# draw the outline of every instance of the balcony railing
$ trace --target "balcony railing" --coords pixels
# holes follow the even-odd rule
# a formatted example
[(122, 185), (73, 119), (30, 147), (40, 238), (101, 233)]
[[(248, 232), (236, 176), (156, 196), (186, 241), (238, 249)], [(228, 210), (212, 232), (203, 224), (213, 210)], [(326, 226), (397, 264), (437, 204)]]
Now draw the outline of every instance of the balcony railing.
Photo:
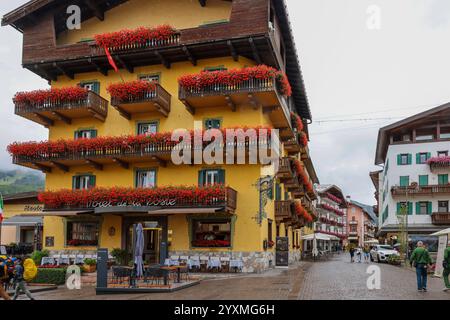
[(285, 222), (292, 221), (294, 214), (293, 206), (294, 202), (291, 200), (288, 200), (284, 201), (275, 201), (275, 219), (279, 222)]
[(288, 104), (288, 100), (283, 96), (278, 88), (277, 82), (274, 78), (268, 79), (257, 79), (253, 78), (243, 82), (231, 85), (227, 84), (215, 84), (200, 88), (189, 88), (179, 87), (179, 98), (186, 107), (188, 111), (194, 114), (196, 109), (204, 108), (221, 107), (230, 108), (235, 112), (238, 106), (243, 105), (250, 105), (254, 108), (262, 107), (268, 114), (275, 128), (280, 128), (284, 129), (280, 134), (281, 138), (285, 141), (294, 137)]
[(118, 110), (121, 115), (130, 120), (133, 114), (146, 113), (156, 111), (167, 117), (171, 110), (171, 95), (159, 84), (155, 84), (155, 90), (152, 90), (134, 95), (131, 95), (126, 99), (111, 98), (111, 105)]
[(53, 100), (49, 100), (37, 103), (15, 103), (15, 114), (46, 126), (52, 126), (57, 119), (71, 124), (72, 119), (79, 118), (93, 117), (101, 121), (105, 121), (108, 111), (108, 101), (103, 98), (94, 92), (89, 91), (86, 98), (75, 101)]
[(436, 225), (450, 225), (450, 212), (445, 213), (440, 212), (436, 212), (431, 215), (432, 220), (432, 223)]
[(450, 194), (450, 183), (445, 185), (439, 185), (417, 186), (410, 186), (406, 187), (396, 186), (392, 187), (391, 190), (392, 196), (430, 196), (436, 194)]
[[(46, 192), (42, 193), (42, 200), (46, 211), (77, 210), (81, 209), (88, 210), (102, 209), (110, 207), (125, 207), (124, 213), (131, 207), (149, 208), (154, 206), (166, 210), (186, 208), (211, 208), (220, 209), (228, 213), (234, 213), (237, 208), (237, 191), (229, 187), (217, 186), (208, 186), (210, 187), (198, 188), (197, 192), (194, 188), (180, 187), (179, 194), (176, 187), (166, 187), (150, 189), (140, 188), (134, 189), (122, 188), (82, 190)], [(65, 201), (65, 197), (70, 197), (70, 205)], [(159, 201), (166, 202), (162, 205)], [(142, 202), (144, 198), (146, 202)]]
[[(72, 166), (90, 165), (101, 171), (104, 165), (109, 164), (117, 164), (127, 169), (130, 163), (141, 162), (145, 161), (154, 162), (161, 166), (166, 166), (168, 162), (172, 161), (171, 155), (172, 151), (186, 152), (191, 154), (191, 161), (196, 146), (191, 144), (172, 142), (165, 139), (151, 139), (147, 140), (142, 136), (138, 136), (143, 138), (138, 142), (130, 142), (127, 137), (110, 137), (110, 140), (100, 137), (100, 141), (97, 146), (96, 143), (90, 144), (91, 139), (84, 139), (86, 147), (76, 147), (76, 141), (72, 140), (52, 142), (52, 141), (41, 143), (28, 143), (24, 145), (28, 148), (30, 147), (34, 149), (30, 154), (22, 152), (16, 154), (10, 151), (13, 156), (13, 163), (19, 165), (41, 170), (45, 172), (51, 172), (52, 168), (57, 168), (67, 172)], [(235, 141), (233, 147), (229, 144), (222, 144), (219, 146), (225, 149), (232, 147), (239, 153), (241, 149), (247, 157), (256, 146), (249, 140), (242, 145), (239, 141)], [(132, 140), (138, 137), (131, 137)], [(56, 143), (59, 147), (54, 147)], [(267, 145), (271, 142), (266, 141)]]

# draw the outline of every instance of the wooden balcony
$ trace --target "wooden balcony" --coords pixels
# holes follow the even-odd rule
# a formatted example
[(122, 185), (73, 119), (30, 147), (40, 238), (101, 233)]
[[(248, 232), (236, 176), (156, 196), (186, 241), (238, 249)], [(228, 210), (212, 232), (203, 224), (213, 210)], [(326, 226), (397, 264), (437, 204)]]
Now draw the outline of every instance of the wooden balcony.
[(293, 206), (294, 202), (292, 200), (288, 200), (286, 201), (275, 201), (275, 218), (277, 222), (278, 223), (282, 223), (291, 222), (293, 218), (294, 214), (294, 211)]
[(429, 164), (430, 166), (430, 170), (433, 172), (449, 170), (450, 168), (450, 162), (433, 162)]
[(292, 179), (295, 175), (294, 171), (292, 169), (292, 162), (290, 158), (281, 158), (280, 161), (279, 168), (276, 177), (283, 183)]
[(439, 185), (417, 186), (413, 186), (405, 187), (395, 186), (391, 188), (391, 193), (393, 197), (398, 196), (425, 196), (442, 195), (446, 195), (450, 194), (450, 184), (445, 185)]
[(111, 103), (112, 106), (117, 109), (122, 116), (129, 120), (131, 120), (133, 114), (149, 113), (154, 112), (158, 112), (164, 116), (164, 118), (168, 116), (171, 110), (171, 96), (160, 84), (156, 84), (155, 90), (148, 91), (144, 93), (132, 96), (127, 99), (122, 100), (116, 98), (112, 98)]
[(432, 219), (432, 223), (435, 225), (450, 225), (450, 213), (448, 212), (446, 213), (437, 212), (433, 213), (431, 217)]
[(294, 137), (294, 138), (287, 140), (289, 141), (284, 142), (284, 148), (289, 156), (294, 156), (301, 152), (302, 148), (299, 143), (298, 139)]
[(280, 139), (285, 141), (294, 137), (294, 133), (292, 129), (291, 119), (288, 104), (288, 100), (281, 94), (275, 79), (250, 79), (247, 81), (234, 85), (220, 84), (216, 84), (199, 89), (186, 89), (180, 86), (179, 91), (179, 98), (190, 112), (195, 115), (196, 109), (227, 108), (237, 112), (238, 107), (244, 105), (251, 105), (254, 109), (263, 108), (264, 112), (268, 114), (271, 121), (274, 127), (280, 129)]
[[(163, 140), (158, 142), (150, 142), (130, 144), (126, 142), (112, 146), (107, 144), (86, 148), (81, 148), (77, 150), (72, 150), (68, 147), (63, 147), (63, 151), (49, 151), (53, 142), (43, 142), (44, 146), (43, 151), (37, 151), (32, 155), (13, 155), (13, 162), (14, 164), (40, 170), (44, 172), (51, 172), (55, 168), (69, 173), (71, 167), (76, 166), (88, 165), (97, 170), (103, 170), (105, 165), (115, 164), (127, 169), (133, 164), (138, 163), (152, 163), (156, 166), (166, 167), (168, 163), (172, 161), (171, 154), (173, 150), (190, 152), (191, 156), (191, 163), (193, 163), (194, 152), (194, 146), (173, 143), (171, 144)], [(243, 146), (235, 142), (235, 151), (236, 153), (243, 149), (247, 157), (250, 152), (250, 145)], [(30, 145), (36, 144), (31, 141)], [(224, 162), (226, 156), (224, 153)], [(229, 147), (229, 145), (221, 147)]]
[(68, 102), (63, 100), (59, 101), (53, 101), (49, 100), (41, 103), (15, 103), (15, 114), (48, 127), (49, 126), (53, 126), (55, 121), (59, 120), (69, 124), (75, 119), (92, 117), (104, 122), (107, 116), (108, 110), (108, 101), (103, 98), (94, 92), (89, 91), (86, 99), (82, 99), (77, 101), (72, 101)]

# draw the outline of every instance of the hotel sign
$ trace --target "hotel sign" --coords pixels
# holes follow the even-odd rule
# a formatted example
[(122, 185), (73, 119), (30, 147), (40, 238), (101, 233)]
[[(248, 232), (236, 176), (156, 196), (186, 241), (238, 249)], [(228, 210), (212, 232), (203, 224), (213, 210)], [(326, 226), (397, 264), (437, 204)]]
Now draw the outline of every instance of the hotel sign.
[(163, 199), (165, 200), (150, 201), (142, 203), (140, 202), (128, 202), (126, 201), (113, 204), (111, 201), (95, 201), (89, 202), (86, 204), (86, 208), (99, 208), (122, 207), (152, 207), (156, 206), (163, 207), (171, 207), (176, 206), (177, 202), (177, 200), (173, 199)]
[(43, 211), (44, 210), (44, 206), (42, 205), (25, 205), (23, 211), (26, 212), (39, 213)]

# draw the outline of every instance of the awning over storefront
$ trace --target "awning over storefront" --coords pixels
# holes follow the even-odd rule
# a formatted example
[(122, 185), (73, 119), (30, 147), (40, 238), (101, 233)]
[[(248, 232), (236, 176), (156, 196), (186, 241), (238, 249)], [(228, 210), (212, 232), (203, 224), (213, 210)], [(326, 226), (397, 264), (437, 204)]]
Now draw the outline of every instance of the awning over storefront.
[(76, 211), (45, 211), (41, 213), (36, 214), (35, 216), (42, 217), (48, 216), (61, 217), (75, 216), (83, 214), (91, 214), (95, 211), (91, 210), (78, 210)]
[(164, 209), (149, 211), (148, 213), (152, 215), (169, 214), (193, 214), (197, 213), (199, 214), (210, 213), (214, 213), (225, 210), (223, 209), (225, 208), (217, 207), (215, 208), (178, 208)]
[(303, 236), (302, 235), (302, 240), (315, 240), (313, 239), (320, 240), (329, 241), (333, 240), (332, 237), (332, 236), (319, 233), (315, 233), (317, 234), (311, 234)]
[(448, 228), (443, 230), (442, 230), (432, 234), (429, 236), (438, 236), (450, 234), (450, 228)]
[(15, 216), (4, 220), (2, 224), (5, 226), (14, 226), (29, 227), (33, 227), (37, 225), (38, 224), (42, 224), (43, 220), (44, 219), (40, 216)]

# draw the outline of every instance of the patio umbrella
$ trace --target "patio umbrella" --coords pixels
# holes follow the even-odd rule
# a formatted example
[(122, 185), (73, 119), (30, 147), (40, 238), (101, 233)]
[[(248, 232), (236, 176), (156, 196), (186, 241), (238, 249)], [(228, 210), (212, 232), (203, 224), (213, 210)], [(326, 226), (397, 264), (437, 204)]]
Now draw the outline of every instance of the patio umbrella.
[(144, 265), (143, 261), (144, 241), (144, 237), (143, 228), (142, 224), (138, 224), (136, 228), (136, 239), (134, 256), (134, 262), (136, 266), (136, 276), (138, 277), (142, 277), (143, 275), (143, 265)]

